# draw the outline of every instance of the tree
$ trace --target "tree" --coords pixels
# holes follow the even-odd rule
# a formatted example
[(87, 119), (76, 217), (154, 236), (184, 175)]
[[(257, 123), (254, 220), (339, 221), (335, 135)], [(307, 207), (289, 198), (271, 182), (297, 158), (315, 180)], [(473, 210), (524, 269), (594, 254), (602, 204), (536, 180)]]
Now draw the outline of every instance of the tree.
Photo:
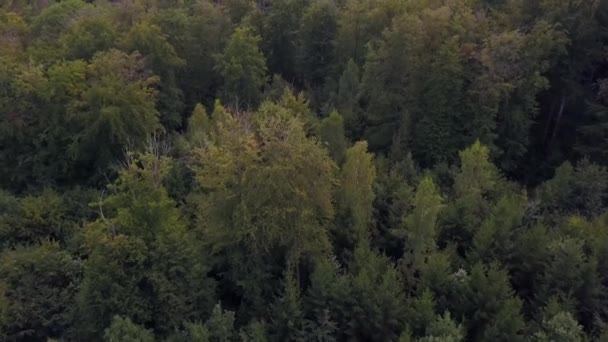
[(311, 285), (307, 292), (304, 302), (307, 322), (312, 321), (312, 325), (317, 333), (327, 337), (327, 332), (335, 329), (334, 339), (339, 341), (351, 339), (377, 341), (396, 340), (403, 328), (405, 316), (405, 297), (401, 286), (402, 282), (400, 275), (388, 259), (361, 244), (354, 252), (353, 259), (350, 263), (346, 272), (342, 272), (335, 260), (319, 259), (311, 276)]
[[(169, 171), (170, 159), (161, 155), (150, 153), (139, 156), (131, 156), (117, 181), (109, 187), (112, 193), (99, 204), (101, 218), (89, 225), (86, 235), (86, 246), (90, 253), (85, 265), (84, 277), (79, 296), (79, 304), (83, 319), (83, 332), (92, 335), (107, 324), (114, 315), (124, 316), (139, 324), (153, 324), (157, 333), (165, 335), (183, 322), (207, 315), (214, 300), (214, 282), (207, 277), (208, 267), (203, 250), (198, 248), (197, 241), (185, 227), (174, 202), (168, 196), (162, 182)], [(152, 152), (159, 153), (163, 145), (152, 145)]]
[[(529, 33), (525, 34), (516, 30), (500, 33), (490, 36), (482, 52), (481, 62), (486, 70), (480, 81), (483, 89), (481, 93), (495, 110), (496, 120), (496, 151), (500, 156), (500, 165), (503, 170), (512, 171), (527, 151), (529, 144), (529, 130), (538, 112), (538, 104), (534, 95), (548, 87), (548, 81), (545, 75), (552, 62), (552, 58), (563, 53), (567, 40), (562, 31), (556, 29), (546, 22), (540, 20), (533, 24)], [(525, 55), (516, 51), (526, 51)], [(491, 82), (492, 87), (486, 82)]]
[[(68, 108), (68, 118), (70, 123), (77, 125), (78, 129), (72, 136), (68, 151), (75, 156), (77, 162), (89, 167), (105, 169), (109, 163), (115, 162), (117, 157), (121, 155), (125, 146), (142, 147), (145, 139), (159, 128), (158, 112), (155, 107), (156, 93), (152, 87), (157, 78), (146, 74), (140, 56), (136, 54), (128, 55), (116, 49), (96, 55), (86, 68), (85, 75), (87, 82), (83, 91), (76, 90), (78, 95), (73, 99)], [(50, 69), (50, 82), (55, 83), (54, 77), (62, 77), (63, 69)]]
[(319, 134), (321, 142), (327, 146), (334, 161), (339, 165), (343, 162), (346, 151), (346, 139), (344, 135), (344, 122), (340, 114), (334, 111), (330, 115), (322, 120), (319, 127)]
[(341, 114), (344, 119), (345, 130), (348, 137), (352, 139), (361, 137), (362, 119), (359, 104), (360, 91), (359, 70), (356, 63), (352, 59), (349, 60), (347, 65), (339, 80), (339, 84), (336, 102), (336, 109)]
[(334, 229), (334, 244), (340, 256), (348, 259), (357, 246), (368, 241), (369, 233), (369, 227), (372, 217), (372, 206), (374, 198), (373, 186), (376, 175), (376, 171), (373, 161), (373, 155), (367, 151), (367, 142), (358, 142), (346, 151), (346, 157), (340, 175), (341, 182), (337, 194), (337, 214), (336, 225)]
[(260, 37), (247, 27), (239, 27), (235, 31), (221, 54), (216, 55), (216, 71), (220, 74), (223, 79), (223, 97), (226, 101), (239, 107), (248, 107), (255, 106), (259, 101), (261, 97), (261, 91), (266, 81), (266, 63), (265, 58), (259, 47)]
[(104, 331), (104, 341), (109, 342), (152, 342), (155, 340), (152, 332), (134, 323), (128, 318), (123, 318), (119, 316), (114, 316), (111, 325)]
[(28, 30), (28, 26), (23, 18), (16, 13), (0, 9), (0, 16), (2, 24), (0, 24), (0, 49), (6, 58), (17, 58), (22, 55), (25, 43), (26, 34)]
[(195, 107), (188, 121), (186, 136), (187, 139), (190, 144), (195, 147), (202, 147), (206, 142), (211, 131), (211, 126), (210, 119), (203, 105), (198, 103)]
[(145, 63), (147, 67), (160, 77), (158, 84), (158, 108), (162, 124), (168, 129), (180, 127), (182, 123), (182, 118), (181, 113), (183, 109), (182, 91), (177, 87), (176, 80), (176, 74), (180, 68), (184, 66), (185, 61), (177, 55), (175, 49), (169, 42), (159, 27), (148, 22), (143, 22), (134, 25), (124, 38), (121, 44), (126, 51), (131, 52), (138, 52), (145, 57)]
[(403, 317), (404, 295), (401, 285), (402, 281), (397, 271), (387, 259), (365, 246), (360, 246), (355, 250), (353, 262), (349, 268), (349, 274), (347, 278), (351, 288), (350, 296), (343, 298), (346, 302), (344, 322), (340, 329), (345, 335), (347, 339), (352, 338), (361, 340), (378, 341), (396, 340), (400, 333), (404, 323)]
[(545, 182), (540, 188), (539, 195), (542, 201), (542, 206), (549, 212), (546, 214), (553, 214), (562, 215), (570, 213), (578, 213), (590, 217), (600, 214), (604, 205), (605, 200), (608, 196), (608, 182), (606, 181), (608, 174), (608, 170), (604, 167), (590, 162), (589, 160), (583, 159), (575, 167), (569, 162), (565, 162), (555, 170), (555, 174), (553, 178)]
[(242, 341), (247, 342), (267, 342), (268, 340), (267, 335), (266, 328), (265, 324), (258, 321), (254, 320), (241, 330), (239, 336)]
[(274, 340), (289, 341), (297, 341), (303, 336), (303, 316), (302, 307), (298, 285), (289, 271), (285, 274), (283, 281), (283, 288), (279, 296), (272, 305), (271, 312), (272, 321), (270, 327), (271, 334)]
[(434, 251), (436, 247), (436, 238), (438, 234), (436, 225), (438, 215), (442, 207), (443, 200), (431, 178), (427, 176), (421, 180), (417, 187), (413, 203), (413, 209), (411, 213), (404, 218), (402, 223), (403, 227), (394, 230), (395, 234), (404, 239), (404, 260), (407, 266), (416, 268), (420, 267), (424, 259), (424, 256)]
[(464, 335), (463, 327), (452, 320), (448, 311), (442, 316), (437, 317), (428, 327), (426, 336), (419, 340), (421, 342), (453, 342), (464, 341), (465, 333)]
[(223, 310), (220, 304), (216, 304), (211, 313), (211, 315), (204, 325), (209, 335), (209, 342), (226, 342), (234, 340), (236, 337), (236, 332), (234, 328), (234, 312)]
[(523, 224), (527, 199), (524, 193), (521, 195), (508, 195), (500, 199), (487, 218), (475, 233), (472, 240), (473, 248), (469, 257), (471, 260), (482, 261), (500, 261), (506, 264), (511, 264), (509, 259), (513, 254), (518, 234), (521, 230)]
[(73, 321), (77, 288), (81, 275), (81, 263), (66, 251), (60, 248), (59, 244), (47, 241), (40, 244), (3, 251), (0, 255), (0, 287), (2, 294), (3, 317), (0, 324), (0, 335), (3, 340), (42, 339), (67, 335), (68, 330), (73, 326)]
[(63, 48), (65, 52), (65, 56), (71, 59), (91, 59), (96, 53), (108, 50), (114, 46), (118, 36), (115, 25), (105, 11), (93, 16), (81, 18), (70, 26), (59, 38), (59, 43)]
[(503, 341), (523, 341), (522, 333), (525, 326), (521, 312), (521, 302), (518, 298), (513, 296), (513, 292), (510, 286), (507, 272), (493, 264), (488, 267), (481, 264), (477, 264), (472, 267), (468, 283), (469, 288), (467, 310), (469, 319), (467, 323), (470, 337), (476, 341), (490, 340)]
[(68, 246), (77, 233), (77, 225), (81, 223), (88, 213), (87, 209), (81, 209), (82, 203), (78, 203), (79, 200), (87, 200), (91, 198), (87, 192), (83, 194), (76, 191), (67, 192), (63, 194), (47, 189), (37, 195), (31, 195), (20, 198), (6, 197), (4, 214), (0, 218), (0, 237), (2, 241), (2, 247), (8, 248), (23, 245), (33, 245), (51, 240), (55, 241), (64, 247)]
[[(362, 83), (362, 101), (365, 105), (367, 128), (365, 134), (372, 150), (388, 151), (395, 140), (410, 147), (414, 158), (426, 166), (455, 158), (458, 149), (464, 148), (478, 137), (488, 143), (489, 137), (480, 134), (487, 123), (488, 118), (473, 118), (478, 112), (462, 104), (468, 96), (466, 85), (471, 84), (472, 75), (468, 69), (466, 51), (458, 47), (477, 43), (476, 38), (486, 25), (476, 20), (470, 8), (463, 4), (458, 6), (446, 6), (430, 9), (414, 9), (400, 15), (383, 33), (379, 42), (371, 46), (365, 62)], [(463, 123), (467, 121), (467, 131), (455, 133)], [(461, 36), (455, 31), (468, 33)]]
[(460, 167), (453, 176), (452, 199), (445, 209), (441, 219), (441, 233), (440, 244), (453, 243), (457, 244), (459, 253), (464, 254), (475, 232), (490, 212), (492, 205), (504, 187), (497, 169), (489, 158), (489, 148), (477, 142), (468, 148), (460, 152)]
[(542, 331), (535, 334), (535, 341), (553, 341), (557, 342), (566, 341), (584, 341), (582, 328), (570, 313), (562, 311), (550, 318), (542, 322)]
[(359, 66), (362, 66), (368, 54), (370, 43), (380, 37), (383, 31), (391, 25), (393, 18), (402, 13), (405, 7), (403, 2), (391, 0), (372, 1), (366, 0), (350, 0), (344, 2), (344, 6), (337, 12), (337, 29), (335, 42), (336, 46), (336, 54), (339, 63), (345, 63), (351, 59)]
[(298, 33), (299, 48), (298, 49), (298, 68), (300, 76), (316, 95), (312, 97), (314, 103), (318, 105), (321, 96), (318, 92), (319, 87), (325, 83), (326, 78), (334, 76), (333, 64), (334, 60), (333, 41), (336, 30), (336, 22), (337, 8), (333, 2), (325, 0), (318, 0), (311, 3), (304, 11)]
[(271, 72), (279, 74), (288, 82), (293, 82), (297, 78), (298, 35), (302, 14), (308, 3), (302, 0), (287, 0), (272, 3), (267, 10), (263, 18), (261, 34), (263, 39), (261, 43), (264, 54), (268, 60), (268, 67)]
[(67, 18), (74, 18), (79, 13), (91, 8), (91, 5), (81, 0), (69, 0), (56, 3), (44, 9), (40, 14), (35, 17), (30, 26), (30, 35), (35, 38), (28, 47), (28, 54), (33, 57), (36, 61), (44, 63), (48, 65), (58, 58), (63, 55), (62, 47), (56, 43), (60, 36), (69, 26), (72, 22)]
[(210, 144), (198, 150), (194, 166), (197, 182), (201, 190), (197, 198), (199, 230), (218, 258), (218, 267), (227, 268), (226, 278), (244, 292), (245, 301), (253, 307), (251, 313), (264, 308), (264, 298), (272, 298), (277, 286), (275, 274), (282, 274), (286, 268), (292, 269), (295, 277), (300, 277), (299, 266), (307, 258), (322, 255), (329, 251), (328, 225), (334, 213), (332, 201), (336, 167), (325, 149), (315, 140), (306, 136), (302, 123), (292, 111), (280, 106), (265, 104), (251, 117), (234, 117), (217, 108), (213, 115), (216, 133)]

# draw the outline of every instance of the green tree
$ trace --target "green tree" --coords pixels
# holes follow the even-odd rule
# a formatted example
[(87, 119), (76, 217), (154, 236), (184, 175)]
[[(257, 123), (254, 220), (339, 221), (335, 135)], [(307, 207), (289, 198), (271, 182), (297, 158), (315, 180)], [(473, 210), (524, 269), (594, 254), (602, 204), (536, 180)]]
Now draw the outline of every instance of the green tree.
[[(84, 277), (80, 292), (79, 304), (83, 317), (84, 333), (93, 334), (109, 322), (112, 316), (117, 314), (131, 319), (138, 324), (153, 324), (157, 333), (166, 335), (183, 322), (208, 315), (214, 300), (214, 282), (207, 277), (208, 269), (204, 251), (198, 247), (197, 240), (186, 229), (174, 202), (169, 198), (163, 182), (169, 171), (170, 159), (157, 154), (149, 153), (128, 160), (127, 168), (121, 171), (120, 177), (110, 188), (112, 194), (98, 204), (101, 218), (89, 225), (86, 238), (87, 247), (90, 253), (85, 265)], [(154, 145), (152, 151), (159, 152), (163, 145)]]
[(261, 98), (261, 94), (262, 88), (266, 82), (266, 61), (259, 47), (260, 37), (253, 32), (250, 28), (244, 27), (239, 27), (235, 31), (221, 54), (216, 55), (216, 69), (223, 79), (223, 97), (227, 103), (231, 103), (239, 107), (248, 107), (256, 105)]
[(510, 287), (508, 273), (494, 264), (488, 267), (477, 263), (472, 269), (468, 281), (468, 302), (467, 306), (468, 316), (467, 324), (470, 338), (476, 341), (492, 340), (499, 341), (520, 341), (524, 339), (522, 335), (525, 324), (521, 312), (522, 302), (513, 295), (513, 291)]
[(92, 6), (81, 0), (69, 0), (55, 3), (45, 9), (38, 15), (33, 18), (30, 27), (30, 36), (34, 38), (28, 46), (28, 53), (34, 60), (46, 64), (50, 64), (62, 56), (64, 52), (61, 45), (56, 44), (63, 32), (70, 26), (72, 22), (69, 18), (73, 18), (86, 10), (90, 10)]
[(336, 102), (336, 109), (341, 114), (344, 119), (345, 130), (349, 138), (361, 138), (362, 114), (359, 106), (360, 88), (360, 82), (359, 69), (353, 60), (349, 60), (347, 65), (339, 80), (339, 84)]
[(334, 59), (333, 42), (336, 30), (336, 24), (337, 8), (333, 1), (319, 0), (311, 3), (304, 11), (298, 33), (299, 48), (298, 49), (298, 67), (301, 77), (314, 93), (313, 102), (319, 103), (321, 94), (318, 94), (320, 88), (325, 82), (326, 78), (334, 76)]
[(190, 144), (194, 147), (201, 147), (205, 144), (212, 127), (211, 126), (210, 119), (203, 105), (198, 103), (195, 107), (189, 119), (186, 134), (186, 138)]
[(542, 331), (535, 334), (535, 341), (553, 341), (558, 342), (573, 341), (585, 341), (582, 328), (571, 314), (567, 312), (560, 312), (548, 319), (543, 321), (542, 326)]
[(74, 23), (63, 33), (59, 39), (59, 43), (65, 51), (65, 56), (71, 59), (90, 59), (98, 52), (102, 52), (114, 47), (115, 43), (118, 38), (118, 33), (114, 24), (104, 11), (100, 11), (100, 13), (93, 16), (81, 18)]
[(358, 142), (346, 151), (346, 157), (340, 173), (340, 186), (337, 191), (337, 216), (334, 231), (334, 244), (340, 256), (347, 260), (357, 246), (368, 241), (369, 235), (369, 227), (371, 223), (374, 195), (373, 186), (376, 175), (376, 171), (373, 161), (373, 155), (367, 151), (367, 142)]
[(263, 18), (261, 37), (263, 38), (261, 43), (264, 54), (268, 60), (268, 67), (271, 72), (280, 74), (287, 82), (293, 82), (297, 77), (298, 35), (302, 14), (307, 6), (308, 2), (303, 0), (286, 0), (272, 3), (267, 10)]
[(303, 335), (303, 316), (301, 300), (298, 285), (288, 271), (283, 278), (283, 288), (279, 296), (272, 305), (271, 312), (272, 321), (270, 327), (273, 339), (279, 341), (298, 341)]
[(105, 342), (153, 342), (155, 339), (152, 332), (134, 323), (128, 318), (123, 318), (119, 316), (114, 316), (111, 324), (105, 331), (103, 336)]
[(170, 43), (159, 27), (148, 22), (142, 22), (133, 26), (121, 42), (121, 46), (128, 52), (138, 52), (145, 57), (145, 63), (147, 67), (160, 77), (157, 87), (158, 91), (158, 110), (160, 113), (160, 119), (163, 125), (168, 129), (176, 128), (182, 126), (183, 95), (180, 88), (177, 86), (176, 75), (180, 68), (185, 65), (185, 61), (177, 55), (175, 49)]
[(414, 195), (414, 187), (411, 185), (416, 183), (418, 179), (417, 171), (414, 166), (410, 155), (404, 162), (394, 164), (386, 158), (376, 157), (376, 166), (378, 173), (374, 187), (375, 194), (373, 219), (374, 223), (374, 228), (372, 231), (372, 242), (376, 244), (380, 250), (384, 250), (386, 254), (395, 259), (401, 257), (402, 251), (402, 239), (395, 239), (394, 235), (391, 231), (402, 224), (402, 220), (406, 213), (411, 207)]
[(413, 211), (403, 219), (402, 228), (395, 229), (394, 232), (399, 237), (404, 239), (404, 260), (407, 266), (416, 268), (420, 267), (426, 255), (432, 252), (436, 249), (437, 229), (437, 218), (442, 206), (443, 199), (431, 178), (427, 176), (421, 180), (417, 187), (413, 202)]
[[(111, 50), (95, 56), (90, 65), (86, 66), (85, 76), (87, 81), (83, 90), (74, 89), (78, 94), (69, 105), (67, 114), (70, 122), (79, 128), (72, 134), (68, 151), (75, 156), (77, 162), (82, 163), (84, 167), (105, 168), (123, 153), (125, 146), (142, 147), (147, 137), (159, 128), (158, 112), (155, 107), (156, 93), (152, 86), (157, 78), (146, 75), (143, 71), (143, 65), (139, 55), (128, 55), (117, 50)], [(55, 83), (54, 77), (62, 77), (63, 69), (51, 69), (50, 84)]]
[(422, 342), (453, 342), (464, 341), (465, 336), (463, 327), (452, 320), (448, 311), (442, 316), (440, 316), (433, 320), (427, 329), (427, 335), (418, 341)]
[(90, 192), (86, 191), (66, 191), (63, 195), (49, 189), (46, 189), (37, 195), (32, 194), (21, 198), (16, 198), (7, 195), (0, 216), (0, 237), (2, 241), (1, 246), (6, 248), (20, 245), (28, 245), (50, 240), (56, 241), (65, 247), (70, 245), (78, 231), (77, 226), (90, 216), (90, 209), (84, 204), (78, 201), (86, 201), (92, 199)]
[(0, 287), (2, 294), (4, 316), (0, 324), (0, 337), (6, 341), (27, 339), (40, 340), (49, 337), (62, 337), (73, 325), (73, 315), (75, 307), (75, 297), (81, 274), (81, 263), (56, 243), (47, 241), (39, 245), (28, 246), (5, 251), (0, 254)]
[(525, 194), (520, 195), (508, 195), (500, 199), (487, 218), (481, 225), (473, 237), (472, 244), (473, 250), (469, 256), (470, 260), (483, 261), (500, 261), (508, 264), (511, 262), (510, 257), (513, 253), (515, 246), (518, 242), (517, 237), (521, 230), (523, 223), (527, 201)]
[(396, 340), (405, 324), (405, 296), (402, 289), (402, 280), (399, 273), (388, 259), (365, 246), (360, 246), (355, 250), (353, 259), (345, 272), (340, 271), (339, 266), (334, 260), (319, 260), (311, 276), (311, 285), (306, 294), (304, 303), (307, 321), (313, 321), (313, 331), (322, 336), (328, 336), (330, 331), (336, 331), (332, 336), (336, 341), (347, 340), (360, 340), (379, 341)]
[(497, 169), (489, 159), (489, 148), (477, 142), (468, 148), (460, 152), (460, 167), (453, 176), (454, 180), (452, 199), (446, 207), (441, 219), (441, 243), (455, 242), (462, 254), (469, 245), (474, 233), (491, 210), (491, 204), (497, 195), (500, 182), (500, 176)]
[(353, 262), (349, 269), (348, 281), (351, 285), (351, 291), (349, 296), (344, 298), (346, 304), (344, 322), (340, 329), (348, 339), (379, 341), (396, 340), (400, 333), (404, 323), (404, 295), (401, 284), (401, 279), (398, 272), (387, 259), (366, 247), (362, 246), (355, 250)]
[(217, 256), (219, 265), (228, 268), (227, 278), (244, 291), (245, 299), (254, 312), (265, 308), (263, 298), (271, 298), (278, 285), (273, 274), (282, 273), (286, 267), (290, 267), (297, 278), (300, 263), (309, 256), (321, 255), (329, 251), (328, 227), (334, 212), (332, 201), (336, 167), (325, 149), (315, 140), (306, 136), (302, 123), (292, 111), (276, 105), (265, 105), (248, 121), (240, 121), (218, 108), (214, 111), (213, 118), (216, 132), (212, 143), (196, 151), (195, 174), (201, 192), (197, 197), (199, 230)]
[(391, 25), (393, 18), (403, 12), (405, 8), (404, 2), (391, 0), (349, 0), (344, 2), (344, 6), (338, 11), (336, 39), (335, 38), (336, 50), (336, 55), (340, 63), (345, 63), (351, 58), (358, 66), (362, 66), (367, 56), (370, 43), (380, 37), (383, 31)]
[(235, 340), (236, 336), (236, 332), (234, 326), (234, 312), (223, 310), (220, 304), (216, 304), (211, 313), (211, 315), (204, 325), (209, 335), (209, 342), (227, 342)]
[(541, 200), (541, 204), (547, 212), (547, 215), (556, 214), (559, 216), (570, 213), (578, 213), (590, 217), (595, 216), (601, 213), (604, 207), (605, 198), (608, 198), (608, 170), (603, 166), (592, 163), (586, 159), (582, 159), (575, 167), (569, 162), (565, 162), (555, 170), (555, 174), (553, 178), (545, 182), (539, 189), (539, 196)]
[(239, 336), (241, 341), (248, 342), (267, 342), (268, 340), (266, 329), (266, 325), (256, 320), (254, 320), (248, 324), (248, 325), (241, 329)]
[(319, 126), (319, 137), (322, 143), (327, 146), (334, 161), (339, 165), (343, 162), (346, 151), (346, 139), (344, 135), (344, 122), (339, 112), (333, 111), (330, 115), (322, 120)]

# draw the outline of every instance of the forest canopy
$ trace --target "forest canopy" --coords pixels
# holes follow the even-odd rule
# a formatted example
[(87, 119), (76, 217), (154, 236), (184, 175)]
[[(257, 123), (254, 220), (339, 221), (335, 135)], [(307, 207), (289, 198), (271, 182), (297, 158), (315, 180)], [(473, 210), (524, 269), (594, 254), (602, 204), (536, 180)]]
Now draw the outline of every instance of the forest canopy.
[(608, 341), (608, 0), (0, 0), (0, 341), (213, 341), (382, 341), (417, 342), (497, 341)]

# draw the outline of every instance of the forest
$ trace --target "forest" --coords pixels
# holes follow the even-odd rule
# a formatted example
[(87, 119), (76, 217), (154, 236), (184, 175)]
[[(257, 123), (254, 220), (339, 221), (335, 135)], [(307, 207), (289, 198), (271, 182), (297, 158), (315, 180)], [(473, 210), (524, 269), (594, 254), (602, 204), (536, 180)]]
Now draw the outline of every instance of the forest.
[(201, 342), (343, 341), (414, 342), (608, 342), (608, 0), (0, 0), (0, 341)]

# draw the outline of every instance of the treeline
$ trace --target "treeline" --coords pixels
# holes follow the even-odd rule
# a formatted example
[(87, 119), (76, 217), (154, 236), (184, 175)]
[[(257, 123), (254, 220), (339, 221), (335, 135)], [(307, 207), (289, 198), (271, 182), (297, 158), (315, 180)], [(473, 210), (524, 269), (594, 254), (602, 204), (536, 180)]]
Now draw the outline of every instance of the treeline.
[(524, 341), (608, 341), (608, 1), (548, 0), (261, 0), (136, 0), (94, 1), (10, 0), (0, 3), (0, 337), (1, 341)]

